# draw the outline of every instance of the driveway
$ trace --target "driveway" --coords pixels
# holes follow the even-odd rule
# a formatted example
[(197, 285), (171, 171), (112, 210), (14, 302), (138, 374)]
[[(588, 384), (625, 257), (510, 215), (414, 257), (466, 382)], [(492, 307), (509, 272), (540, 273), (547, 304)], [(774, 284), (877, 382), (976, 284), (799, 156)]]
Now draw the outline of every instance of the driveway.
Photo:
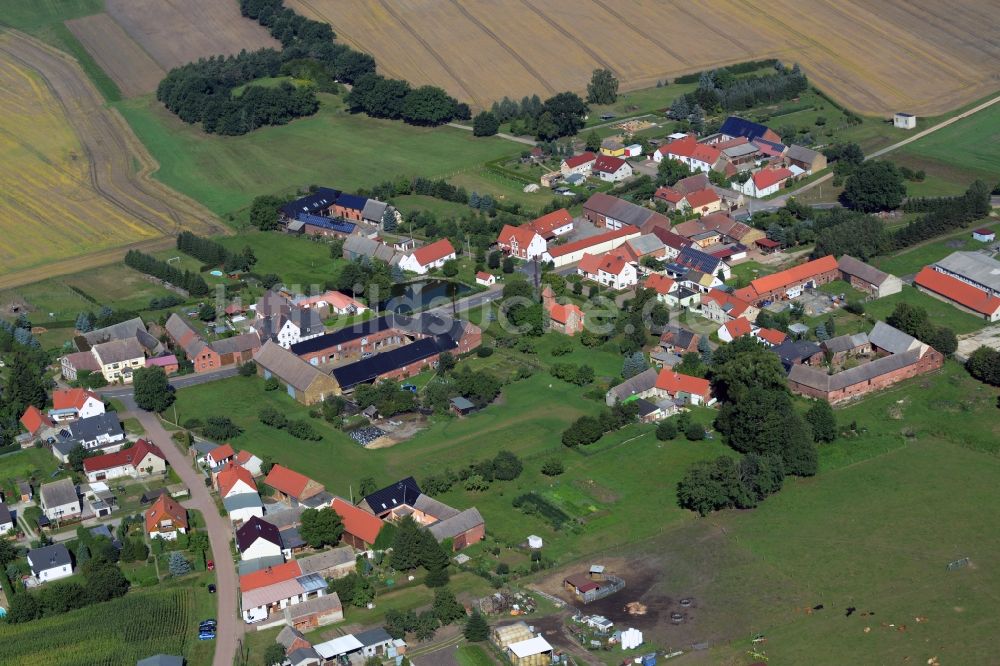
[[(147, 439), (155, 443), (164, 453), (169, 463), (190, 491), (190, 499), (184, 502), (185, 506), (199, 510), (202, 514), (210, 540), (212, 559), (216, 562), (217, 608), (216, 618), (218, 623), (213, 666), (232, 666), (238, 643), (244, 631), (244, 623), (238, 614), (237, 595), (237, 575), (230, 548), (232, 530), (227, 518), (219, 515), (215, 502), (204, 482), (204, 477), (195, 471), (188, 456), (179, 449), (155, 415), (138, 409), (130, 392), (119, 397), (129, 411), (122, 414), (122, 418), (135, 417), (145, 429)], [(207, 590), (197, 592), (207, 594)]]

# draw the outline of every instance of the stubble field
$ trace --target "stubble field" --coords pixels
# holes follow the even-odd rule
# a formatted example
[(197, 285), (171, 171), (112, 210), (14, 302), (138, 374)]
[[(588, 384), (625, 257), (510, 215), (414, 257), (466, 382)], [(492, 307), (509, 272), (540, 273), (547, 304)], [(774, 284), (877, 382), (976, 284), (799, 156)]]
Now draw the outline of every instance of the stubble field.
[(66, 26), (84, 46), (98, 64), (115, 81), (125, 98), (155, 91), (159, 82), (166, 75), (166, 70), (154, 61), (151, 56), (136, 43), (112, 17), (105, 13), (99, 13), (94, 15), (66, 21)]
[(383, 73), (418, 83), (433, 83), (482, 108), (501, 96), (545, 95), (564, 89), (583, 90), (594, 67), (606, 67), (615, 71), (624, 89), (645, 88), (683, 73), (737, 62), (771, 57), (800, 62), (813, 81), (840, 102), (861, 113), (886, 114), (900, 109), (926, 116), (945, 112), (986, 94), (997, 87), (996, 71), (1000, 68), (1000, 45), (991, 37), (995, 23), (984, 6), (971, 0), (918, 1), (886, 0), (875, 6), (853, 0), (843, 4), (825, 0), (806, 4), (791, 1), (698, 0), (688, 3), (636, 0), (627, 4), (595, 0), (503, 0), (499, 4), (478, 0), (353, 0), (289, 0), (289, 5), (304, 14), (331, 23), (339, 38), (375, 56)]

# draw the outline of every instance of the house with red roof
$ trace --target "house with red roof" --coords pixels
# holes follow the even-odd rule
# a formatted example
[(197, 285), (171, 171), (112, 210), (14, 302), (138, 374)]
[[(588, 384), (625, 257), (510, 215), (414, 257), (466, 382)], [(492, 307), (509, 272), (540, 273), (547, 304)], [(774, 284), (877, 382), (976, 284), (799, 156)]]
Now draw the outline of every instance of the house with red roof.
[(513, 226), (505, 224), (498, 235), (497, 244), (500, 249), (510, 256), (526, 260), (530, 260), (543, 255), (547, 248), (547, 241), (531, 225)]
[(755, 321), (759, 312), (759, 308), (733, 294), (717, 289), (712, 289), (701, 295), (701, 313), (703, 317), (722, 324), (735, 319), (742, 317), (751, 322)]
[(914, 280), (914, 284), (918, 289), (939, 299), (948, 302), (962, 310), (969, 312), (992, 322), (1000, 321), (1000, 298), (959, 279), (936, 270), (930, 266), (926, 266), (917, 275)]
[(694, 135), (690, 134), (683, 138), (673, 141), (658, 148), (653, 154), (653, 161), (658, 163), (665, 159), (673, 159), (681, 162), (688, 166), (691, 171), (710, 172), (721, 157), (719, 149), (711, 145), (698, 143)]
[(187, 532), (189, 526), (186, 511), (179, 503), (164, 492), (156, 500), (145, 512), (145, 527), (149, 538), (161, 538), (167, 540), (175, 540), (178, 534), (183, 534)]
[(105, 413), (105, 406), (103, 400), (95, 393), (87, 389), (79, 388), (71, 388), (69, 389), (57, 389), (52, 393), (53, 409), (49, 411), (49, 416), (54, 422), (59, 423), (96, 416)]
[(602, 181), (609, 182), (619, 182), (625, 179), (632, 176), (632, 169), (628, 162), (619, 157), (602, 154), (596, 160), (592, 168), (592, 172), (598, 176)]
[(404, 256), (399, 263), (400, 268), (422, 275), (435, 268), (440, 268), (446, 261), (456, 258), (456, 252), (449, 239), (442, 239), (416, 249), (411, 253)]
[(534, 230), (547, 240), (564, 235), (573, 230), (574, 224), (572, 215), (564, 208), (562, 208), (542, 216), (532, 221), (530, 225)]
[(730, 183), (731, 188), (748, 196), (757, 197), (763, 197), (776, 193), (793, 174), (789, 169), (782, 167), (767, 167), (753, 173), (747, 181), (741, 184), (735, 181)]
[(209, 452), (206, 457), (210, 467), (214, 468), (233, 460), (236, 456), (236, 452), (229, 443), (225, 443)]
[(240, 450), (235, 459), (235, 463), (250, 472), (253, 477), (260, 476), (262, 472), (261, 468), (263, 461), (257, 456), (246, 450)]
[(685, 193), (673, 187), (667, 186), (661, 186), (654, 191), (654, 201), (661, 201), (665, 204), (668, 211), (682, 210), (689, 207), (685, 197)]
[(543, 308), (548, 316), (549, 326), (552, 330), (571, 336), (583, 331), (584, 327), (584, 312), (574, 303), (562, 304), (557, 302), (551, 286), (546, 285), (542, 292)]
[(137, 478), (166, 473), (166, 457), (156, 445), (144, 439), (139, 439), (131, 447), (115, 452), (83, 459), (84, 472), (91, 483), (125, 477)]
[(733, 293), (737, 298), (758, 305), (766, 301), (784, 300), (797, 298), (807, 289), (812, 289), (841, 278), (838, 262), (831, 254), (776, 273), (756, 278), (746, 287), (737, 290)]
[(768, 328), (757, 328), (755, 331), (754, 336), (767, 347), (772, 347), (777, 346), (783, 343), (787, 340), (787, 335), (780, 330)]
[(649, 275), (643, 283), (643, 287), (654, 290), (658, 301), (670, 307), (685, 307), (692, 308), (697, 307), (700, 302), (700, 293), (683, 286), (676, 280), (665, 275), (653, 273)]
[(32, 437), (39, 437), (48, 429), (56, 428), (51, 418), (33, 405), (29, 405), (20, 419), (22, 425)]
[(745, 335), (752, 335), (754, 331), (752, 324), (744, 317), (739, 317), (726, 322), (718, 328), (718, 336), (720, 340), (727, 343)]
[(483, 286), (493, 286), (496, 282), (496, 277), (490, 273), (482, 271), (478, 271), (476, 274), (476, 283)]
[(231, 461), (219, 472), (215, 476), (215, 484), (221, 498), (225, 499), (240, 494), (257, 494), (258, 490), (252, 474), (249, 470)]
[(279, 464), (275, 464), (265, 479), (265, 483), (274, 489), (283, 497), (300, 502), (326, 490), (323, 485), (301, 474)]
[(585, 254), (578, 265), (577, 273), (587, 279), (616, 290), (623, 290), (635, 286), (639, 280), (636, 267), (620, 254), (610, 252), (602, 255)]
[(359, 550), (367, 550), (374, 544), (383, 525), (383, 521), (377, 517), (339, 498), (334, 498), (331, 504), (331, 509), (339, 515), (344, 526), (344, 531), (341, 538), (343, 542)]
[(593, 165), (597, 159), (597, 155), (589, 150), (578, 155), (566, 158), (561, 163), (560, 170), (564, 178), (573, 174), (578, 174), (589, 177), (591, 173)]
[(560, 245), (551, 245), (542, 257), (543, 261), (552, 261), (557, 268), (581, 261), (585, 254), (600, 254), (612, 251), (631, 239), (638, 238), (641, 234), (638, 228), (630, 225), (626, 225), (617, 229)]
[(663, 368), (657, 376), (655, 387), (662, 396), (693, 405), (711, 406), (716, 401), (711, 392), (711, 386), (709, 380), (678, 373), (669, 368)]
[(685, 199), (689, 207), (695, 212), (702, 214), (708, 214), (720, 210), (722, 206), (721, 199), (714, 189), (709, 188), (695, 191), (686, 195)]

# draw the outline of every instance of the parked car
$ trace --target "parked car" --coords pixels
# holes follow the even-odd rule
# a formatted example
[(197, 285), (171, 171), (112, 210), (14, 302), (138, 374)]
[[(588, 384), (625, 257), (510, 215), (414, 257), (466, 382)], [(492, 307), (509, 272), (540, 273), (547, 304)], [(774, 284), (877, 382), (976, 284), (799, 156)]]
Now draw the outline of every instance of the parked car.
[(207, 619), (202, 621), (199, 625), (199, 630), (213, 630), (216, 628), (217, 624), (215, 619)]
[(208, 571), (213, 571), (215, 567), (214, 561), (212, 560), (208, 560), (206, 566)]
[(214, 631), (210, 632), (199, 632), (199, 640), (213, 640), (217, 637)]
[(214, 584), (209, 584), (208, 587), (208, 591), (211, 595), (212, 594), (216, 593), (216, 585)]

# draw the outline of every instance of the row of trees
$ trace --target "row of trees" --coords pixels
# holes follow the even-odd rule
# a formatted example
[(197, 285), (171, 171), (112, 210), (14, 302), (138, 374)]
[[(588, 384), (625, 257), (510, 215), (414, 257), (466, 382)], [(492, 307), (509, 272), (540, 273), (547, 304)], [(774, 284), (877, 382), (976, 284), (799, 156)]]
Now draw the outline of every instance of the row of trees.
[(372, 73), (359, 78), (346, 98), (346, 102), (351, 112), (362, 112), (374, 117), (396, 120), (400, 119), (413, 125), (439, 125), (454, 119), (469, 119), (470, 113), (467, 105), (460, 103), (440, 88), (428, 85), (412, 88), (407, 81), (391, 79)]
[(493, 481), (510, 481), (518, 478), (523, 470), (523, 463), (515, 454), (502, 449), (494, 458), (477, 461), (470, 463), (456, 472), (447, 467), (441, 473), (429, 476), (424, 479), (421, 485), (425, 492), (434, 495), (446, 493), (458, 482), (462, 482), (467, 490), (485, 490)]
[(285, 430), (291, 436), (301, 440), (310, 441), (318, 441), (322, 439), (322, 434), (309, 422), (305, 420), (289, 420), (282, 410), (267, 406), (258, 411), (258, 418), (260, 422), (272, 428)]
[(618, 403), (611, 407), (604, 409), (596, 416), (586, 415), (579, 418), (575, 421), (562, 433), (561, 440), (565, 446), (572, 448), (582, 445), (588, 445), (597, 441), (606, 433), (614, 431), (634, 422), (638, 413), (638, 405), (634, 402)]
[(125, 256), (124, 261), (126, 266), (150, 275), (185, 290), (192, 296), (203, 296), (209, 294), (209, 287), (202, 276), (188, 270), (182, 271), (169, 264), (150, 255), (136, 250), (129, 250)]
[(44, 375), (49, 362), (48, 355), (42, 351), (29, 329), (16, 326), (5, 320), (0, 319), (0, 352), (8, 353), (7, 359), (8, 369), (5, 381), (0, 392), (0, 449), (12, 444), (14, 439), (21, 431), (19, 419), (27, 407), (34, 406), (40, 409), (44, 408), (47, 400), (47, 390), (52, 382)]
[(257, 261), (254, 251), (250, 246), (246, 246), (240, 253), (236, 254), (228, 250), (225, 246), (211, 239), (199, 236), (189, 231), (184, 231), (177, 236), (177, 249), (182, 252), (198, 259), (207, 265), (215, 266), (219, 265), (223, 266), (226, 272), (246, 272), (251, 270)]
[(490, 122), (494, 119), (499, 123), (511, 122), (511, 133), (516, 134), (531, 134), (543, 141), (550, 141), (562, 137), (575, 135), (585, 124), (585, 118), (589, 110), (587, 103), (577, 94), (570, 92), (561, 92), (543, 101), (536, 95), (529, 97), (525, 96), (519, 104), (505, 97), (499, 102), (494, 102), (489, 112), (494, 117), (488, 120), (483, 119), (479, 122)]
[(738, 78), (731, 69), (713, 70), (700, 73), (698, 80), (698, 88), (694, 91), (676, 99), (667, 115), (678, 120), (690, 120), (695, 123), (691, 116), (704, 116), (704, 112), (735, 111), (749, 109), (757, 106), (795, 98), (807, 90), (809, 86), (808, 79), (797, 64), (788, 69), (779, 63), (775, 63), (775, 73), (766, 75)]
[(23, 591), (12, 596), (6, 618), (7, 623), (15, 624), (60, 614), (79, 608), (106, 601), (123, 595), (129, 590), (129, 583), (116, 564), (103, 557), (95, 556), (78, 567), (84, 581), (58, 581), (47, 584), (38, 592)]

